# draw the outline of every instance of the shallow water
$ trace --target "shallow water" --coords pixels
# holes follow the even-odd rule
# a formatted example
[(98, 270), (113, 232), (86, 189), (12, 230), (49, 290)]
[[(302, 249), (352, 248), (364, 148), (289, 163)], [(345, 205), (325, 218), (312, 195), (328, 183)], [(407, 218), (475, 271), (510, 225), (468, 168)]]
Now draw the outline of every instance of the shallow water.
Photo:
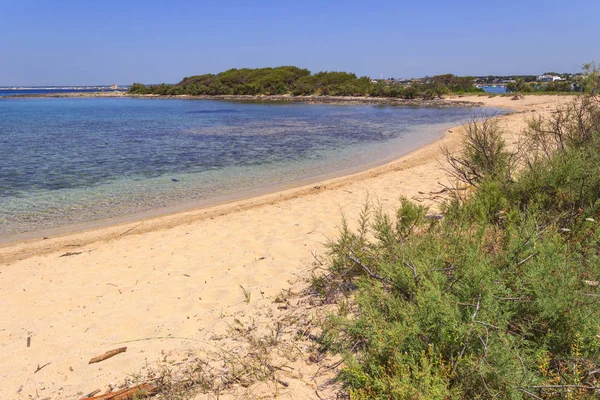
[(117, 91), (121, 92), (126, 90), (126, 87), (115, 90), (108, 86), (51, 86), (49, 87), (0, 87), (0, 96), (18, 96), (41, 95), (51, 95), (69, 93), (83, 93), (106, 92), (112, 92)]
[(0, 99), (0, 239), (20, 233), (135, 214), (151, 210), (242, 194), (255, 190), (292, 184), (301, 180), (365, 168), (411, 151), (438, 138), (447, 127), (458, 124), (482, 110), (469, 108), (424, 108), (362, 105), (358, 106), (318, 105), (295, 103), (276, 104), (199, 100), (110, 98), (51, 98), (17, 99)]

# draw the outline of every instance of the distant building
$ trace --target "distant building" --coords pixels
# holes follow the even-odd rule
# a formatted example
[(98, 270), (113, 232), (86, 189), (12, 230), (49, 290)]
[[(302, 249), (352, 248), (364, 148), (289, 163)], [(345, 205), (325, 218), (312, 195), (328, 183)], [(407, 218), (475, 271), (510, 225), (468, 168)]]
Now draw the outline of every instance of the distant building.
[(112, 84), (110, 88), (114, 90), (118, 89), (118, 85), (116, 84)]
[(372, 84), (373, 83), (377, 83), (382, 82), (386, 84), (387, 85), (398, 84), (407, 82), (405, 81), (407, 80), (392, 78), (388, 78), (390, 79), (371, 79)]
[(537, 77), (537, 81), (542, 82), (547, 82), (560, 81), (563, 79), (559, 76), (549, 75), (541, 75)]

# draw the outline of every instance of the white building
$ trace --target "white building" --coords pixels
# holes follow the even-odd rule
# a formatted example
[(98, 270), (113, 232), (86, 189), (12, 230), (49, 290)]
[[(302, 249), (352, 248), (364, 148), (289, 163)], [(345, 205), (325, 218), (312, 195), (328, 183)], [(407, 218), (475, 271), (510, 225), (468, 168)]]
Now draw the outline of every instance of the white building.
[(559, 81), (563, 80), (560, 76), (548, 75), (541, 75), (537, 77), (537, 81), (542, 82), (548, 82)]

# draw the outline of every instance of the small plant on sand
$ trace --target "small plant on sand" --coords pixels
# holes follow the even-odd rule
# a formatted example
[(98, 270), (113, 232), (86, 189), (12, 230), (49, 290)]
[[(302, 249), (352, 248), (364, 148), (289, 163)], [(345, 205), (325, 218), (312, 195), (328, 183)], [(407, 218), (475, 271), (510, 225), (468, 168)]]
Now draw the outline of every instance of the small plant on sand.
[(251, 291), (245, 288), (241, 285), (239, 285), (242, 290), (244, 296), (244, 300), (246, 304), (249, 304), (251, 300)]
[(491, 118), (474, 118), (464, 125), (465, 133), (460, 152), (455, 155), (446, 148), (442, 148), (446, 163), (444, 169), (452, 178), (466, 185), (477, 187), (485, 178), (492, 178), (500, 180), (510, 180), (512, 176), (516, 159), (515, 154), (508, 151), (503, 136), (503, 131), (499, 125), (497, 119)]

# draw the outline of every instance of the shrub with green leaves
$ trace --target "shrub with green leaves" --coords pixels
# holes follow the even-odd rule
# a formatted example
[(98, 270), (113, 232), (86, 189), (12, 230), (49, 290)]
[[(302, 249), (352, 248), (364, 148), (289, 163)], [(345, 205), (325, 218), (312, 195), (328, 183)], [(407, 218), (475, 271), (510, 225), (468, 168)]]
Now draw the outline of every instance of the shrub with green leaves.
[(500, 182), (511, 181), (517, 155), (507, 150), (507, 146), (503, 137), (503, 130), (499, 125), (496, 119), (490, 118), (474, 118), (463, 126), (465, 132), (460, 152), (454, 155), (446, 148), (441, 149), (448, 165), (443, 168), (450, 177), (464, 184), (476, 187), (486, 178), (493, 178)]
[(449, 74), (425, 79), (427, 83), (402, 83), (392, 80), (375, 82), (367, 76), (358, 77), (353, 73), (337, 71), (323, 71), (313, 74), (309, 70), (291, 66), (283, 66), (272, 68), (251, 68), (232, 69), (215, 74), (206, 74), (187, 77), (175, 85), (145, 85), (135, 82), (129, 89), (130, 94), (187, 95), (278, 95), (291, 94), (297, 96), (314, 95), (391, 97), (409, 99), (418, 98), (433, 99), (449, 93), (482, 92), (484, 90), (474, 87), (474, 77), (459, 77)]
[[(514, 178), (481, 160), (481, 153), (464, 153), (465, 160), (485, 172), (476, 177), (469, 196), (455, 196), (442, 207), (442, 219), (427, 215), (427, 209), (402, 198), (395, 217), (367, 204), (360, 215), (358, 231), (352, 231), (344, 221), (338, 238), (330, 243), (330, 274), (317, 280), (325, 301), (342, 301), (351, 311), (330, 316), (324, 324), (321, 342), (323, 349), (344, 354), (345, 366), (339, 377), (353, 399), (554, 399), (597, 399), (600, 395), (600, 159), (598, 126), (590, 126), (589, 135), (578, 141), (566, 141), (563, 147), (556, 146), (547, 157), (532, 157)], [(499, 166), (509, 156), (500, 142), (493, 142)], [(586, 121), (597, 121), (600, 112), (596, 102), (587, 110)], [(565, 127), (574, 121), (564, 120)]]

